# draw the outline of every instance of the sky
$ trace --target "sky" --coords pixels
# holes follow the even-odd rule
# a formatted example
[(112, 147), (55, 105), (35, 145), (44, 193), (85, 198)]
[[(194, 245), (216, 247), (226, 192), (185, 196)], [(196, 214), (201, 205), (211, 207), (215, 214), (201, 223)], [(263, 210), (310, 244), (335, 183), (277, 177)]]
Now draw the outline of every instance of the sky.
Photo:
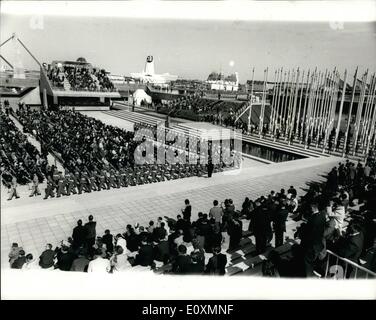
[[(252, 68), (255, 68), (255, 78), (262, 80), (264, 68), (269, 67), (269, 80), (274, 79), (274, 70), (281, 67), (307, 69), (317, 67), (321, 70), (337, 68), (343, 73), (346, 67), (350, 75), (358, 65), (361, 72), (368, 68), (371, 72), (376, 71), (376, 22), (368, 17), (367, 21), (350, 22), (344, 21), (292, 21), (298, 19), (284, 19), (285, 21), (246, 20), (236, 18), (218, 19), (208, 14), (208, 19), (195, 19), (195, 15), (181, 18), (142, 16), (135, 18), (124, 16), (113, 17), (97, 14), (89, 17), (85, 12), (82, 16), (54, 13), (25, 12), (21, 14), (4, 9), (1, 13), (0, 32), (0, 41), (4, 41), (14, 33), (23, 41), (40, 62), (50, 62), (54, 60), (75, 60), (79, 57), (84, 57), (95, 66), (102, 67), (114, 74), (128, 75), (132, 72), (142, 72), (147, 55), (154, 55), (156, 73), (168, 72), (184, 78), (205, 80), (211, 71), (221, 71), (226, 74), (238, 72), (241, 83), (251, 78)], [(35, 62), (21, 49), (10, 42), (0, 49), (0, 53), (12, 63), (21, 63), (26, 69), (37, 69)]]

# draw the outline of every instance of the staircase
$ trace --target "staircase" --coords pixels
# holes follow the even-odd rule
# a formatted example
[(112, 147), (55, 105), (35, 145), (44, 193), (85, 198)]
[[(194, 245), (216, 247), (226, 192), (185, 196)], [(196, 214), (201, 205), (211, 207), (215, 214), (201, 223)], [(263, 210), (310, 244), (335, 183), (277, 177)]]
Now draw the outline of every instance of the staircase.
[(128, 111), (129, 110), (110, 110), (108, 111), (103, 111), (105, 114), (119, 118), (130, 122), (137, 123), (141, 123), (153, 126), (157, 126), (160, 123), (164, 121), (160, 119), (155, 117), (140, 113)]

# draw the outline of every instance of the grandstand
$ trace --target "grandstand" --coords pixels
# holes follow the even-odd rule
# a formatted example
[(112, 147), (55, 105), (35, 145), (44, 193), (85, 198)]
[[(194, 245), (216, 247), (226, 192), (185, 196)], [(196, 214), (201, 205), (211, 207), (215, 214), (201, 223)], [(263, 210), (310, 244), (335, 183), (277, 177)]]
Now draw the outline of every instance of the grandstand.
[(94, 67), (83, 58), (81, 57), (74, 61), (54, 61), (50, 64), (44, 65), (41, 71), (41, 90), (46, 93), (47, 104), (56, 108), (74, 108), (77, 110), (108, 110), (111, 104), (111, 99), (117, 99), (122, 98), (110, 79), (107, 72), (103, 69)]

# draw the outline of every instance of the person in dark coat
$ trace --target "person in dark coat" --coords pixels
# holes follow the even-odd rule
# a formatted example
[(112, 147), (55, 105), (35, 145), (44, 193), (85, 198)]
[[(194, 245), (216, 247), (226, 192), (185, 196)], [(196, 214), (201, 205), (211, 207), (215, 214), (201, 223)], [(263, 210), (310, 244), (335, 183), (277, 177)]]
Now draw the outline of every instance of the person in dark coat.
[(70, 271), (72, 264), (76, 257), (73, 253), (68, 250), (69, 248), (64, 245), (61, 248), (61, 254), (57, 255), (57, 259), (56, 268), (57, 268), (63, 271)]
[(311, 214), (308, 218), (306, 225), (304, 227), (301, 238), (301, 245), (303, 252), (306, 276), (307, 277), (313, 276), (314, 265), (320, 253), (324, 247), (323, 242), (326, 220), (324, 211), (319, 212), (318, 204), (316, 200), (311, 203)]
[(87, 230), (82, 224), (82, 220), (80, 218), (77, 222), (77, 226), (73, 229), (72, 237), (73, 241), (73, 244), (72, 244), (74, 248), (78, 248), (84, 245), (84, 244), (86, 240)]
[(214, 171), (214, 166), (211, 160), (210, 159), (207, 166), (208, 172), (208, 178), (211, 178), (212, 177), (213, 169)]
[(281, 204), (279, 209), (276, 210), (273, 220), (273, 224), (275, 235), (275, 247), (279, 247), (283, 244), (283, 240), (284, 232), (286, 232), (286, 222), (288, 215), (289, 211), (286, 206), (286, 201), (282, 199), (282, 204)]
[(191, 207), (189, 199), (186, 199), (185, 202), (185, 206), (183, 210), (182, 208), (183, 219), (190, 222), (191, 218), (192, 207)]
[(86, 234), (86, 245), (89, 249), (95, 244), (96, 236), (96, 221), (93, 221), (93, 216), (91, 215), (89, 215), (88, 219), (89, 221), (85, 224)]
[(108, 253), (113, 253), (114, 248), (113, 239), (113, 235), (109, 232), (111, 231), (107, 229), (106, 228), (105, 233), (102, 237), (102, 241), (106, 246), (107, 250), (105, 251)]
[[(345, 237), (339, 245), (338, 254), (342, 257), (350, 260), (358, 264), (359, 264), (359, 259), (361, 255), (363, 249), (364, 243), (364, 235), (361, 228), (358, 224), (352, 224), (347, 228)], [(349, 278), (354, 268), (348, 263), (346, 278)]]
[(227, 263), (227, 257), (226, 255), (221, 253), (221, 248), (219, 247), (215, 247), (217, 248), (213, 248), (213, 256), (210, 258), (206, 267), (205, 273), (213, 275), (223, 275), (225, 274), (225, 270)]
[(271, 233), (272, 233), (270, 222), (268, 215), (266, 214), (265, 213), (259, 201), (256, 202), (256, 207), (253, 213), (253, 218), (251, 221), (253, 225), (253, 229), (256, 241), (256, 250), (258, 254), (264, 253), (266, 250), (266, 246)]
[(241, 221), (238, 219), (234, 218), (230, 218), (228, 222), (228, 229), (227, 231), (230, 237), (229, 248), (229, 250), (232, 250), (238, 247), (241, 239), (242, 237), (242, 229), (243, 225)]

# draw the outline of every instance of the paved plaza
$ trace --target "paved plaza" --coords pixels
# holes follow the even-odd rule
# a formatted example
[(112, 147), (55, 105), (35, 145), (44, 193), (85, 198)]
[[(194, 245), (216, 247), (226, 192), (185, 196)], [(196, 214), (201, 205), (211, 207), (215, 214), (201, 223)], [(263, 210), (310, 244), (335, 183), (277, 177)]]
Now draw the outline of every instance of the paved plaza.
[(299, 195), (305, 194), (299, 189), (306, 187), (306, 182), (312, 180), (316, 181), (322, 179), (321, 175), (326, 173), (341, 160), (334, 158), (310, 158), (288, 162), (265, 165), (256, 162), (252, 165), (245, 166), (239, 172), (227, 172), (215, 174), (211, 179), (203, 177), (194, 177), (158, 183), (104, 191), (66, 197), (44, 200), (40, 197), (35, 198), (23, 197), (19, 199), (5, 202), (2, 195), (1, 212), (1, 253), (2, 267), (9, 268), (7, 256), (12, 242), (16, 242), (24, 248), (27, 253), (33, 253), (36, 257), (42, 252), (46, 243), (59, 244), (61, 240), (68, 239), (77, 220), (81, 219), (86, 222), (88, 215), (92, 214), (97, 222), (97, 234), (102, 235), (105, 229), (110, 229), (113, 235), (124, 231), (126, 225), (135, 223), (146, 224), (160, 216), (169, 216), (174, 217), (181, 212), (184, 203), (184, 199), (189, 198), (192, 205), (192, 219), (196, 218), (199, 211), (207, 213), (212, 206), (212, 202), (215, 198), (222, 202), (227, 198), (232, 198), (237, 208), (241, 208), (241, 204), (246, 196), (252, 199), (265, 194), (271, 190), (277, 190), (293, 185), (298, 188)]

